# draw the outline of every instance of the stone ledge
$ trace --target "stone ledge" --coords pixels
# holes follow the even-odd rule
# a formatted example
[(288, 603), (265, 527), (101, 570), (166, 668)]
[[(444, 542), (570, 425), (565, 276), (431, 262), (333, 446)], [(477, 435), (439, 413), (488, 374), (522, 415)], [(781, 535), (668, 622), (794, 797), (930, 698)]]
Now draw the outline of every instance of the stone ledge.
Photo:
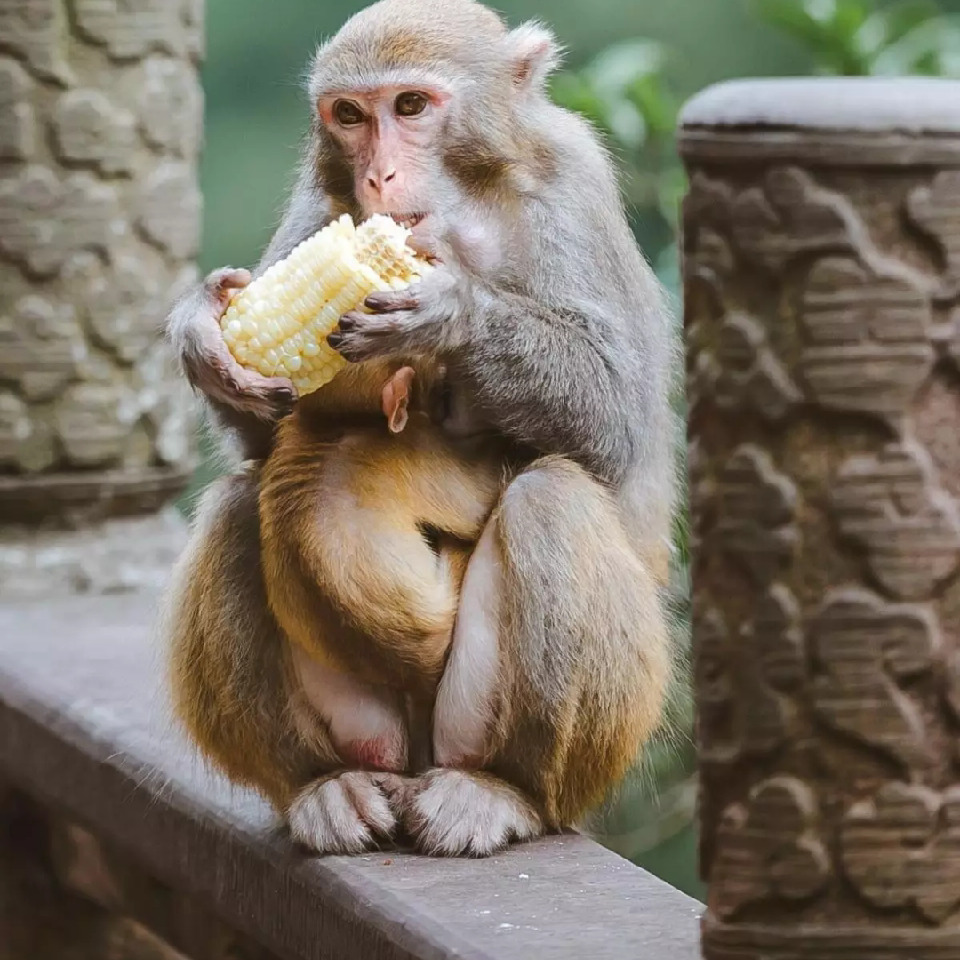
[(729, 80), (709, 87), (691, 99), (683, 108), (679, 121), (680, 127), (739, 127), (812, 129), (864, 133), (898, 132), (913, 135), (960, 135), (960, 81), (922, 77), (872, 77), (850, 78), (816, 77)]
[(150, 627), (156, 620), (156, 598), (131, 595), (105, 598), (70, 598), (42, 604), (5, 604), (0, 610), (0, 776), (57, 808), (176, 889), (191, 893), (224, 921), (284, 957), (330, 960), (458, 957), (478, 960), (579, 959), (610, 960), (647, 956), (663, 960), (695, 960), (700, 904), (581, 836), (549, 838), (483, 861), (441, 860), (390, 851), (356, 858), (311, 858), (298, 853), (278, 829), (267, 807), (255, 797), (206, 772), (175, 730), (162, 703), (163, 656)]
[(936, 78), (819, 78), (734, 79), (707, 88), (685, 104), (679, 119), (678, 148), (685, 159), (719, 164), (798, 163), (839, 166), (960, 166), (960, 82)]

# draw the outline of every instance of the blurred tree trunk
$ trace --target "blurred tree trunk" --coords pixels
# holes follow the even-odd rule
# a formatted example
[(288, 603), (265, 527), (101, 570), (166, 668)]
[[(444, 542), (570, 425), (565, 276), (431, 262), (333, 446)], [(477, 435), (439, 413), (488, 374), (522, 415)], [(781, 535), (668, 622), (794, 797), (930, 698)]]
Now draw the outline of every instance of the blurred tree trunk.
[(181, 526), (170, 505), (193, 469), (191, 403), (161, 340), (160, 323), (173, 296), (195, 279), (200, 207), (196, 170), (203, 116), (198, 66), (202, 48), (202, 0), (140, 0), (128, 4), (95, 0), (0, 0), (0, 597), (67, 589), (96, 590), (130, 588), (156, 579), (182, 543)]

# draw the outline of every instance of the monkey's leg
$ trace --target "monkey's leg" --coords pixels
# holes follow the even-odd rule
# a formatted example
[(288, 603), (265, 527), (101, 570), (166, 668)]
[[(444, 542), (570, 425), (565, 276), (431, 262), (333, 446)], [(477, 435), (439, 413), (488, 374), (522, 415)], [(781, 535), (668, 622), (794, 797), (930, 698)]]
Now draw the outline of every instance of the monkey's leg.
[[(407, 824), (424, 850), (446, 854), (487, 855), (511, 841), (573, 824), (623, 776), (657, 726), (671, 668), (660, 590), (651, 561), (663, 547), (655, 543), (632, 545), (624, 533), (617, 507), (607, 492), (571, 461), (549, 458), (535, 464), (509, 485), (468, 567), (449, 665), (442, 680), (434, 720), (434, 745), (439, 768), (427, 774), (406, 806)], [(466, 771), (480, 758), (483, 773)]]
[(446, 452), (442, 444), (413, 425), (396, 437), (360, 432), (338, 443), (317, 443), (294, 417), (280, 432), (277, 449), (266, 467), (260, 502), (265, 576), (270, 604), (285, 633), (320, 660), (326, 659), (371, 684), (389, 682), (431, 700), (448, 650), (457, 611), (459, 571), (451, 553), (428, 540), (428, 530), (475, 540), (496, 496), (500, 475), (494, 464), (468, 465)]
[(211, 485), (201, 503), (191, 541), (176, 570), (166, 612), (166, 628), (170, 644), (172, 694), (176, 712), (206, 756), (234, 781), (259, 789), (288, 820), (295, 838), (319, 852), (357, 852), (393, 830), (395, 820), (388, 807), (381, 775), (370, 771), (342, 771), (345, 764), (329, 735), (357, 729), (356, 703), (352, 714), (344, 708), (351, 692), (330, 684), (328, 704), (338, 719), (329, 727), (320, 711), (307, 714), (312, 700), (324, 701), (315, 677), (307, 679), (287, 661), (287, 642), (268, 610), (260, 569), (260, 548), (257, 511), (258, 479), (254, 474), (227, 477)]
[(210, 486), (201, 500), (189, 546), (179, 561), (167, 600), (166, 630), (170, 645), (171, 685), (175, 711), (206, 756), (235, 781), (256, 787), (282, 809), (316, 766), (335, 763), (337, 758), (328, 747), (322, 756), (311, 755), (294, 730), (288, 715), (288, 687), (284, 659), (284, 638), (268, 609), (261, 576), (257, 507), (258, 481), (253, 472), (221, 479)]

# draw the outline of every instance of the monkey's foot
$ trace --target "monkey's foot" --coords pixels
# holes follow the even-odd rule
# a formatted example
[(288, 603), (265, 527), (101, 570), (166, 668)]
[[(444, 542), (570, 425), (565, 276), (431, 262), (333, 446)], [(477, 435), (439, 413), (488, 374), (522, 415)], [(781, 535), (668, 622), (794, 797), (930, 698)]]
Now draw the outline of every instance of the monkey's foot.
[(405, 826), (421, 851), (432, 855), (485, 857), (503, 849), (509, 842), (533, 839), (544, 832), (543, 822), (533, 805), (518, 790), (491, 775), (450, 769), (435, 769), (424, 775), (405, 799), (403, 817)]
[(287, 813), (292, 838), (318, 853), (344, 854), (361, 852), (375, 845), (378, 839), (390, 839), (396, 826), (396, 820), (381, 782), (383, 775), (364, 771), (351, 771), (330, 776), (310, 783), (293, 801)]

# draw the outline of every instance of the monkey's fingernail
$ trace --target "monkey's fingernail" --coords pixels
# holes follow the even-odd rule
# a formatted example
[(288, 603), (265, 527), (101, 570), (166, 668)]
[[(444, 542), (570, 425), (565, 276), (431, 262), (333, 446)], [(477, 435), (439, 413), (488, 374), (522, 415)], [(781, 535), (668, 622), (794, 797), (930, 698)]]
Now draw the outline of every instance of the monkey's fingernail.
[(375, 310), (380, 310), (389, 305), (389, 299), (379, 294), (370, 294), (363, 303), (368, 309)]
[(348, 314), (340, 318), (338, 325), (341, 331), (348, 331), (354, 328), (355, 324), (355, 320)]
[(327, 336), (326, 341), (330, 347), (336, 350), (340, 347), (343, 341), (343, 336), (338, 333), (332, 333)]

